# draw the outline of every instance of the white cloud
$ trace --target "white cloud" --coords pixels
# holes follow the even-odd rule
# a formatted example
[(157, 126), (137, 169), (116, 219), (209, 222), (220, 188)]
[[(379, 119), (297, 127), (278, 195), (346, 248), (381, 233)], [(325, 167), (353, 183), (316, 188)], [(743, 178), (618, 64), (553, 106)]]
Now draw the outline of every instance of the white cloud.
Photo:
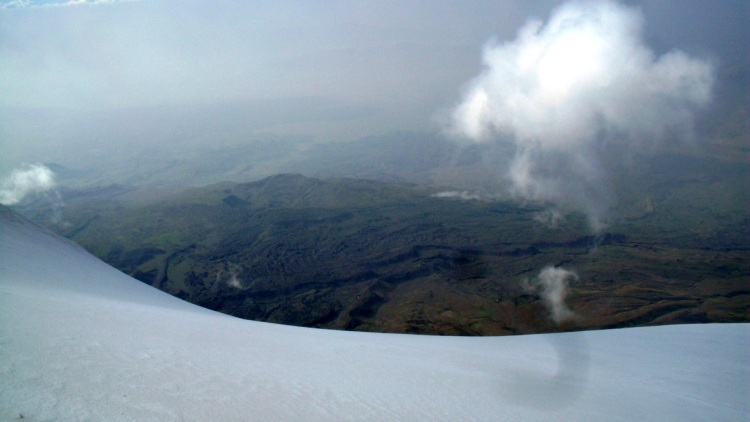
[(444, 191), (431, 195), (436, 198), (447, 199), (452, 199), (468, 201), (471, 200), (481, 200), (480, 195), (466, 191)]
[(550, 318), (557, 324), (574, 319), (577, 315), (566, 305), (565, 300), (568, 294), (568, 289), (569, 281), (578, 279), (578, 275), (574, 272), (560, 267), (547, 266), (541, 270), (538, 276), (529, 282), (525, 281), (527, 289), (534, 291), (538, 291), (539, 295), (543, 300), (550, 313)]
[(55, 177), (53, 172), (46, 166), (39, 164), (29, 165), (13, 170), (9, 176), (3, 182), (0, 191), (0, 203), (4, 205), (13, 205), (18, 203), (27, 195), (31, 193), (48, 191), (55, 187)]
[(587, 212), (594, 229), (600, 229), (611, 197), (603, 181), (608, 175), (602, 159), (602, 151), (611, 146), (633, 150), (654, 145), (671, 136), (687, 136), (691, 131), (694, 110), (710, 103), (715, 70), (710, 62), (693, 58), (678, 50), (657, 57), (642, 39), (643, 18), (638, 10), (607, 1), (593, 2), (569, 2), (557, 9), (546, 24), (536, 20), (529, 21), (520, 29), (515, 40), (503, 43), (490, 42), (484, 47), (484, 71), (472, 81), (461, 102), (453, 111), (450, 131), (455, 135), (477, 142), (511, 143), (517, 152), (510, 160), (506, 177), (511, 193), (519, 199), (552, 203), (564, 208)]
[(243, 288), (241, 281), (237, 278), (236, 274), (232, 274), (230, 278), (227, 282), (227, 284), (231, 287), (239, 289)]
[(562, 221), (564, 221), (565, 217), (559, 210), (553, 209), (549, 209), (536, 213), (533, 215), (533, 219), (541, 224), (553, 229), (557, 228)]
[(56, 1), (43, 1), (21, 0), (13, 0), (4, 3), (0, 3), (0, 8), (11, 9), (29, 8), (50, 7), (63, 7), (87, 5), (94, 5), (127, 2), (140, 1), (142, 0), (78, 0)]
[(0, 4), (0, 8), (8, 9), (19, 8), (31, 7), (33, 5), (30, 0), (12, 0), (8, 2)]

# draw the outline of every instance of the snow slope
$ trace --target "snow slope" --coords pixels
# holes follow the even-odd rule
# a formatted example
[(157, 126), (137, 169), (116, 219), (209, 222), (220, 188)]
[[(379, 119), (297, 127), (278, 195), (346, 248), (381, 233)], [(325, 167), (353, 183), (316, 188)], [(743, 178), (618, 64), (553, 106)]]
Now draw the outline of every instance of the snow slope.
[(0, 211), (0, 420), (72, 420), (80, 421), (259, 420), (514, 420), (749, 420), (750, 324), (675, 326), (513, 337), (475, 338), (396, 335), (316, 330), (240, 320), (188, 304), (145, 285), (113, 269), (70, 242), (54, 236), (2, 207)]

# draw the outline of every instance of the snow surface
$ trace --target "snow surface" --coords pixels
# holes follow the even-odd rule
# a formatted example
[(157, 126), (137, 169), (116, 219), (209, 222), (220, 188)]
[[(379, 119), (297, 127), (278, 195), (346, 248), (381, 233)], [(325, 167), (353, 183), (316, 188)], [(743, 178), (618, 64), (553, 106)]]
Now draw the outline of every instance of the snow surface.
[(430, 420), (593, 420), (750, 420), (750, 324), (689, 325), (526, 336), (470, 338), (362, 333), (317, 330), (241, 320), (190, 305), (126, 276), (71, 243), (0, 207), (0, 419), (101, 421), (240, 420)]

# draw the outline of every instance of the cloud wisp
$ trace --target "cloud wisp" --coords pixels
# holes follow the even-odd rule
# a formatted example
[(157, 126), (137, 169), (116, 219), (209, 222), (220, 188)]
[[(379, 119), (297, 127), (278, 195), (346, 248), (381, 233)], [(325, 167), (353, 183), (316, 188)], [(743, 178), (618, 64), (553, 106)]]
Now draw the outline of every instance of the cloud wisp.
[(11, 9), (34, 8), (66, 7), (86, 5), (95, 5), (117, 3), (124, 2), (141, 1), (139, 0), (70, 0), (48, 1), (16, 0), (12, 0), (10, 1), (0, 3), (0, 9)]
[(444, 191), (433, 194), (432, 197), (443, 199), (449, 199), (467, 201), (478, 200), (482, 199), (480, 195), (475, 193), (472, 193), (468, 191)]
[(550, 314), (550, 318), (558, 325), (564, 322), (572, 320), (576, 318), (576, 314), (569, 308), (565, 302), (568, 292), (569, 282), (577, 280), (579, 276), (574, 271), (568, 270), (560, 267), (548, 266), (541, 270), (536, 278), (524, 282), (527, 290), (538, 293), (543, 300)]
[(213, 289), (218, 289), (224, 285), (236, 289), (245, 289), (246, 287), (242, 279), (239, 278), (239, 275), (242, 270), (242, 265), (230, 262), (224, 263), (224, 268), (218, 270), (216, 274), (215, 281), (213, 285)]
[(509, 192), (515, 199), (550, 204), (560, 209), (585, 212), (595, 232), (604, 227), (607, 208), (612, 205), (612, 195), (607, 186), (608, 171), (607, 162), (616, 154), (650, 148), (668, 139), (690, 136), (694, 112), (710, 103), (715, 71), (711, 62), (691, 57), (677, 49), (658, 57), (643, 41), (643, 18), (639, 10), (608, 1), (593, 2), (569, 2), (557, 9), (545, 24), (537, 20), (528, 21), (519, 31), (516, 39), (504, 43), (490, 42), (485, 46), (483, 55), (484, 69), (469, 85), (461, 101), (452, 111), (449, 132), (456, 137), (482, 143), (509, 144), (513, 149), (503, 177)]
[(2, 182), (2, 188), (0, 188), (0, 203), (7, 206), (16, 204), (23, 200), (26, 195), (33, 193), (47, 192), (55, 187), (55, 175), (50, 169), (43, 165), (39, 164), (34, 164), (13, 170), (9, 176)]

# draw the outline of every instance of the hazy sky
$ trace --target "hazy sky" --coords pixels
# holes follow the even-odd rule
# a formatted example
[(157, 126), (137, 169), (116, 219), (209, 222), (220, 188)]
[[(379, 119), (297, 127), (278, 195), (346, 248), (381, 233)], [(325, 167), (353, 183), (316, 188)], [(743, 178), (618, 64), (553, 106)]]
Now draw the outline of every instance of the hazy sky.
[[(105, 141), (89, 127), (104, 120), (113, 132), (125, 121), (107, 121), (113, 110), (153, 107), (186, 107), (223, 105), (227, 110), (247, 108), (236, 120), (256, 129), (265, 126), (270, 133), (285, 126), (323, 142), (330, 135), (319, 122), (333, 122), (342, 138), (363, 136), (371, 132), (405, 129), (437, 129), (436, 116), (459, 103), (463, 92), (482, 67), (482, 47), (490, 40), (501, 43), (513, 39), (527, 20), (535, 16), (545, 22), (562, 1), (486, 1), (263, 1), (138, 1), (71, 1), (64, 5), (51, 6), (55, 1), (1, 1), (0, 17), (0, 152), (5, 156), (3, 166), (15, 166), (13, 160), (33, 160), (46, 143), (58, 147), (69, 141), (95, 137), (100, 148)], [(746, 65), (747, 46), (749, 1), (727, 1), (647, 0), (624, 2), (641, 8), (645, 19), (645, 41), (658, 55), (675, 48), (719, 63), (719, 80), (726, 66)], [(65, 109), (37, 124), (19, 110), (28, 108)], [(20, 153), (36, 146), (37, 152)]]
[[(160, 1), (108, 2), (104, 4), (14, 9), (0, 11), (0, 104), (4, 107), (35, 106), (88, 108), (217, 102), (264, 98), (322, 97), (350, 102), (424, 107), (429, 101), (448, 100), (480, 66), (481, 47), (489, 38), (508, 39), (533, 15), (544, 20), (559, 2), (488, 1), (484, 2), (444, 1), (380, 1), (364, 2), (308, 1), (234, 2), (236, 1)], [(748, 4), (743, 1), (698, 2), (661, 0), (641, 3), (655, 48), (680, 48), (708, 54), (721, 54), (716, 48), (738, 49), (748, 38)]]
[(320, 97), (349, 102), (412, 106), (456, 90), (455, 84), (470, 75), (478, 65), (481, 45), (491, 36), (509, 37), (530, 13), (546, 13), (552, 2), (534, 4), (533, 9), (516, 2), (478, 2), (467, 6), (462, 2), (330, 2), (143, 1), (9, 10), (2, 12), (2, 42), (0, 49), (3, 59), (0, 105), (7, 107), (28, 106), (82, 107), (87, 109), (172, 104), (190, 104), (272, 98)]

